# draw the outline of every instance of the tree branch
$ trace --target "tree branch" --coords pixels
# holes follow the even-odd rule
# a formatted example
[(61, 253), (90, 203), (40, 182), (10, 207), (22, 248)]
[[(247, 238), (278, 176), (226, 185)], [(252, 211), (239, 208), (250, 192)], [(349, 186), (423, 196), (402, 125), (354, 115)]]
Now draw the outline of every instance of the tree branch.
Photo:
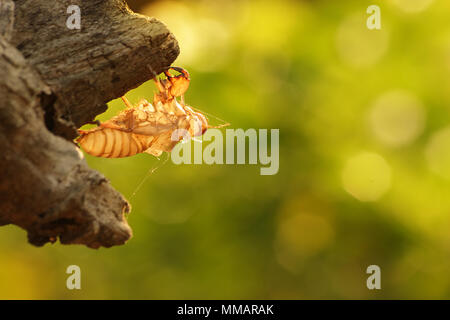
[(120, 96), (154, 76), (148, 69), (148, 65), (156, 74), (166, 69), (178, 55), (179, 49), (176, 40), (161, 22), (132, 13), (121, 0), (79, 0), (81, 11), (81, 30), (71, 30), (66, 27), (67, 7), (77, 1), (16, 0), (14, 10), (10, 0), (2, 0), (0, 8), (0, 143), (2, 150), (0, 157), (0, 224), (15, 224), (27, 230), (30, 242), (36, 245), (42, 245), (59, 237), (62, 243), (84, 244), (93, 248), (122, 244), (131, 237), (131, 231), (123, 215), (131, 209), (126, 200), (112, 188), (102, 175), (88, 168), (80, 151), (71, 140), (76, 136), (76, 128), (91, 120), (106, 109), (105, 103)]

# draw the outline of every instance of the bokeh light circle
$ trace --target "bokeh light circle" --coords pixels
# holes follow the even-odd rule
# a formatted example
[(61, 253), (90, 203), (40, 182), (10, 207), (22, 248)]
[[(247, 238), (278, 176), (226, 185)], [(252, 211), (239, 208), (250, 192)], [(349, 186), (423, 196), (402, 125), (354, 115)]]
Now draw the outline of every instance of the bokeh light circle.
[(323, 250), (331, 244), (334, 237), (334, 229), (328, 218), (319, 214), (301, 210), (298, 212), (294, 212), (284, 215), (278, 224), (276, 242), (276, 249), (277, 259), (280, 264), (288, 270), (294, 273), (298, 272), (302, 265), (307, 259)]
[[(229, 50), (230, 32), (221, 19), (211, 19), (208, 15), (198, 12), (195, 4), (187, 5), (186, 3), (171, 1), (165, 2), (157, 2), (146, 6), (143, 12), (150, 16), (159, 17), (164, 17), (164, 22), (175, 36), (183, 53), (177, 60), (177, 63), (186, 67), (193, 67), (202, 72), (215, 72), (225, 66), (229, 57)], [(170, 12), (170, 14), (165, 13)]]
[(387, 192), (391, 184), (391, 171), (390, 167), (383, 157), (375, 153), (365, 152), (361, 152), (348, 160), (342, 173), (342, 181), (344, 189), (355, 198), (361, 201), (377, 201), (381, 196)]
[(368, 30), (366, 22), (366, 16), (362, 14), (358, 13), (349, 16), (342, 22), (338, 29), (336, 37), (336, 44), (338, 53), (342, 61), (353, 67), (360, 68), (370, 67), (380, 59), (385, 53), (387, 50), (389, 36), (384, 24), (380, 30)]
[(396, 147), (409, 144), (415, 140), (423, 131), (425, 123), (425, 111), (421, 102), (413, 95), (408, 92), (399, 90), (389, 92), (384, 94), (377, 99), (370, 110), (369, 119), (371, 129), (375, 137), (381, 142), (389, 146)]
[(427, 161), (430, 168), (433, 172), (445, 178), (450, 180), (450, 126), (440, 130), (433, 134), (427, 144), (425, 152)]

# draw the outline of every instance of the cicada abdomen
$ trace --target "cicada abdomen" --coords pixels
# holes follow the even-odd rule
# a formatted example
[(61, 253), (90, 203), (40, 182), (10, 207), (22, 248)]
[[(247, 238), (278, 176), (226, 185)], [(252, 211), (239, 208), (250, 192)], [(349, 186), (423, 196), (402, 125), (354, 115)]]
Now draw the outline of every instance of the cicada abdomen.
[(170, 152), (183, 136), (174, 134), (175, 130), (184, 130), (191, 136), (202, 135), (209, 126), (205, 116), (199, 112), (194, 111), (184, 104), (184, 99), (179, 103), (176, 98), (183, 95), (189, 84), (189, 75), (184, 69), (172, 67), (181, 74), (173, 77), (166, 71), (166, 79), (160, 80), (155, 80), (159, 92), (154, 96), (153, 105), (142, 99), (137, 106), (132, 106), (125, 97), (121, 97), (127, 106), (127, 108), (111, 119), (90, 130), (79, 130), (80, 136), (77, 141), (88, 154), (99, 157), (114, 158), (128, 157), (145, 152), (158, 157), (163, 151)]
[(97, 130), (93, 130), (83, 134), (78, 140), (81, 147), (89, 154), (97, 157), (114, 158), (129, 157), (141, 153), (150, 148), (151, 144), (155, 137), (135, 134), (116, 129), (106, 128), (101, 128)]

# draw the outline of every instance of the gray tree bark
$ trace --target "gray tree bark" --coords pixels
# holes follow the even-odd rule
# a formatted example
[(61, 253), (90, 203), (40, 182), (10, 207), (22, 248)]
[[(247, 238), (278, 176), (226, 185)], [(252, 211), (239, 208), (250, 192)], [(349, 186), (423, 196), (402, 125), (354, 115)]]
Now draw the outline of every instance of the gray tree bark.
[[(107, 102), (120, 96), (168, 68), (179, 54), (178, 43), (162, 22), (130, 12), (123, 0), (48, 1), (44, 0), (0, 0), (0, 147), (0, 225), (15, 224), (27, 230), (30, 243), (38, 246), (58, 240), (65, 244), (83, 244), (91, 248), (108, 247), (125, 243), (132, 234), (124, 216), (130, 209), (128, 202), (110, 186), (106, 178), (99, 173), (88, 168), (81, 152), (72, 141), (77, 135), (76, 128), (94, 119), (96, 115), (105, 111)], [(66, 25), (68, 5), (77, 4), (81, 10), (81, 29), (70, 30)]]

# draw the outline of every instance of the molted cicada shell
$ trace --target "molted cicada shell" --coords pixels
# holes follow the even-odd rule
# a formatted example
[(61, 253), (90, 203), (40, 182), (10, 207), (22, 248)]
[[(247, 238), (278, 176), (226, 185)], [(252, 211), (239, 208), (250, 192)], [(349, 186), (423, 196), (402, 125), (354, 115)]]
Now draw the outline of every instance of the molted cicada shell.
[[(188, 88), (190, 80), (188, 72), (182, 68), (172, 67), (165, 73), (166, 78), (161, 80), (154, 78), (158, 90), (153, 99), (153, 103), (142, 100), (135, 106), (131, 105), (125, 97), (122, 98), (127, 108), (111, 119), (90, 130), (79, 130), (80, 136), (76, 140), (79, 144), (88, 154), (99, 157), (116, 158), (132, 156), (144, 152), (157, 156), (161, 155), (163, 151), (170, 152), (177, 143), (183, 138), (183, 134), (175, 134), (177, 130), (184, 130), (178, 132), (188, 132), (191, 137), (202, 135), (209, 126), (206, 117), (201, 113), (195, 111), (184, 103), (184, 94)], [(172, 77), (168, 71), (172, 69), (181, 74)], [(181, 97), (181, 102), (177, 101), (177, 97)]]

